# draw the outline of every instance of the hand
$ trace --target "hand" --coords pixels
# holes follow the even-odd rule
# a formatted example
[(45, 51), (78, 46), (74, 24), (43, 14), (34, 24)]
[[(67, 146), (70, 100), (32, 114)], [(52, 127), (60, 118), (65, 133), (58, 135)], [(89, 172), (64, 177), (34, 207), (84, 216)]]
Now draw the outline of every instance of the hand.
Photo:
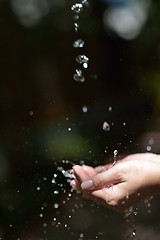
[(75, 173), (76, 179), (71, 182), (72, 187), (81, 192), (83, 196), (92, 200), (100, 204), (113, 209), (117, 211), (123, 211), (127, 209), (137, 202), (155, 194), (160, 191), (160, 158), (158, 155), (149, 153), (139, 154), (129, 155), (120, 161), (118, 161), (113, 167), (113, 164), (110, 164), (96, 168), (95, 169), (91, 167), (87, 166), (77, 166), (79, 165), (73, 167)]

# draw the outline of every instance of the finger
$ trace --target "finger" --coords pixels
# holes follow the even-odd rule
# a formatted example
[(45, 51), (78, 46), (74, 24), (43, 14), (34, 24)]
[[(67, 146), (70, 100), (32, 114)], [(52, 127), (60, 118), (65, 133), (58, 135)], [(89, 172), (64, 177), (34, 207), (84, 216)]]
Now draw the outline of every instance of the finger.
[(91, 177), (97, 174), (97, 172), (96, 172), (95, 168), (92, 167), (87, 165), (82, 165), (83, 170)]
[(96, 167), (95, 169), (96, 173), (100, 173), (106, 171), (112, 167), (113, 167), (113, 163), (109, 164)]
[(89, 179), (90, 179), (90, 177), (88, 173), (84, 170), (82, 166), (76, 165), (73, 167), (74, 173), (78, 181), (81, 182), (85, 181)]
[(75, 179), (71, 181), (70, 184), (73, 189), (78, 193), (80, 193), (81, 192), (81, 188), (79, 183), (78, 183), (76, 179)]
[(101, 188), (105, 186), (108, 186), (113, 184), (120, 183), (122, 180), (123, 173), (118, 165), (118, 164), (108, 170), (104, 172), (98, 174), (92, 177), (92, 178), (82, 182), (81, 187), (84, 191), (85, 190), (96, 188)]

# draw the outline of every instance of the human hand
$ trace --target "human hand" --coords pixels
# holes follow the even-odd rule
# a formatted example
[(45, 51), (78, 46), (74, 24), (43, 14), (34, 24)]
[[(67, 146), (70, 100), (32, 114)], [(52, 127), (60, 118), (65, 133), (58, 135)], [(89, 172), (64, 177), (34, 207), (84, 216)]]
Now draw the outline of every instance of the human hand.
[(75, 173), (76, 179), (71, 183), (72, 187), (81, 192), (83, 196), (92, 200), (100, 204), (113, 209), (117, 211), (123, 211), (127, 209), (133, 205), (141, 200), (153, 195), (160, 191), (160, 158), (158, 155), (149, 153), (144, 153), (142, 154), (137, 154), (129, 155), (120, 161), (118, 161), (113, 167), (113, 164), (110, 164), (96, 168), (95, 169), (91, 167), (87, 166), (74, 166), (73, 168)]

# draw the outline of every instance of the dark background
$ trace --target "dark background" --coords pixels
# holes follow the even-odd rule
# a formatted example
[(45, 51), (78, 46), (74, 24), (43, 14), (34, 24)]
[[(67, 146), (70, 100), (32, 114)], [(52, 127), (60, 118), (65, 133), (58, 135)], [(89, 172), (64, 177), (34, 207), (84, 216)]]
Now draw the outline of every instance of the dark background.
[[(118, 159), (128, 154), (139, 152), (147, 152), (160, 153), (160, 66), (160, 1), (150, 1), (147, 17), (138, 35), (129, 40), (121, 36), (110, 28), (105, 27), (103, 20), (104, 12), (114, 7), (126, 7), (126, 1), (90, 1), (90, 6), (84, 8), (80, 15), (78, 32), (74, 32), (74, 13), (70, 10), (75, 1), (55, 0), (50, 1), (22, 0), (0, 0), (0, 7), (0, 239), (15, 240), (60, 240), (65, 239), (88, 240), (99, 239), (104, 240), (123, 239), (134, 230), (136, 223), (137, 235), (138, 240), (160, 239), (160, 219), (159, 214), (160, 206), (158, 197), (153, 199), (148, 207), (143, 203), (139, 204), (128, 224), (123, 214), (119, 214), (105, 208), (97, 206), (91, 202), (83, 199), (72, 191), (67, 180), (56, 167), (61, 166), (67, 169), (72, 168), (70, 162), (81, 164), (99, 165), (113, 160), (113, 150), (118, 149)], [(72, 78), (76, 68), (81, 68), (75, 60), (78, 53), (89, 56), (89, 69), (82, 69), (85, 79), (84, 83), (77, 82)], [(72, 43), (79, 38), (83, 39), (85, 43), (84, 49), (74, 49)], [(110, 124), (111, 130), (107, 132), (102, 128), (104, 120)], [(83, 106), (87, 106), (88, 111), (83, 113)], [(69, 163), (61, 162), (68, 159)], [(52, 183), (55, 176), (56, 182)]]

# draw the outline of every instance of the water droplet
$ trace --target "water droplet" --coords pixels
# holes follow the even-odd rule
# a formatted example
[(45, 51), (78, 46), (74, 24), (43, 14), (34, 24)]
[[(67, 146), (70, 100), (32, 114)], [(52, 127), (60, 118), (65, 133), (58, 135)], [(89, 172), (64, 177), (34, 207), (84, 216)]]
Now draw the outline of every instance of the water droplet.
[(110, 106), (108, 109), (109, 113), (110, 112), (112, 111), (112, 107)]
[(88, 67), (88, 63), (83, 63), (83, 66), (86, 70)]
[(33, 116), (34, 112), (33, 111), (29, 111), (29, 115), (32, 116)]
[(71, 131), (72, 130), (70, 126), (68, 129), (68, 131)]
[(56, 182), (54, 177), (52, 180), (53, 185), (55, 182)]
[(47, 227), (47, 223), (43, 223), (43, 227)]
[(41, 189), (38, 185), (37, 190), (37, 191), (41, 191), (39, 190)]
[(59, 204), (58, 203), (54, 203), (54, 205), (53, 205), (55, 209), (58, 209), (59, 208)]
[(73, 47), (76, 48), (82, 48), (84, 45), (84, 41), (81, 39), (76, 40), (73, 44)]
[(151, 146), (147, 146), (147, 151), (151, 151), (152, 147), (151, 149)]
[(83, 53), (82, 55), (78, 55), (76, 59), (77, 62), (81, 64), (82, 64), (86, 63), (88, 67), (89, 58), (85, 55)]
[(82, 111), (85, 113), (89, 112), (88, 111), (88, 107), (84, 105), (82, 108)]
[(54, 192), (55, 195), (58, 195), (59, 193), (58, 189), (57, 191), (56, 189)]
[(40, 215), (41, 219), (43, 216), (43, 214), (41, 212)]
[(74, 25), (76, 33), (77, 32), (79, 27), (79, 24), (75, 22)]
[(76, 69), (76, 72), (73, 77), (75, 81), (80, 82), (84, 82), (85, 80), (84, 76), (82, 75), (82, 71), (80, 69)]
[(79, 19), (79, 15), (77, 15), (73, 16), (74, 21), (75, 20), (78, 20)]
[(110, 131), (110, 125), (105, 121), (103, 124), (103, 130), (106, 131)]
[(114, 156), (117, 156), (118, 152), (117, 150), (114, 150)]
[(80, 3), (75, 3), (71, 8), (72, 11), (79, 14), (83, 9), (83, 5)]
[[(114, 155), (114, 160), (113, 165), (115, 165), (116, 164), (118, 151), (116, 150), (115, 149), (113, 153)], [(127, 196), (126, 195), (126, 197), (127, 197)]]
[(87, 7), (89, 6), (89, 1), (87, 0), (82, 0), (82, 4)]

